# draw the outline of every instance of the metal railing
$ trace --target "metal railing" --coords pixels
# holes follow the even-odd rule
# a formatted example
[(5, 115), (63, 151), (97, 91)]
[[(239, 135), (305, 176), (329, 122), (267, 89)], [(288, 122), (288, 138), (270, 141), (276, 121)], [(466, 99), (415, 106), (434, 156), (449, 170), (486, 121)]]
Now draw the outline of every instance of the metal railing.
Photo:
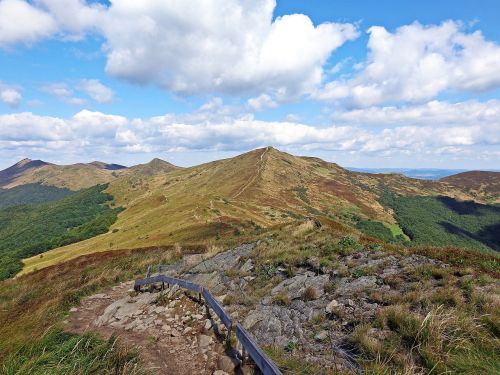
[[(161, 274), (151, 277), (152, 269), (150, 265), (147, 270), (146, 278), (136, 280), (134, 284), (134, 290), (140, 291), (141, 286), (159, 283), (162, 283), (162, 287), (173, 285), (177, 285), (182, 288), (198, 293), (201, 301), (201, 296), (205, 300), (206, 306), (209, 306), (217, 315), (227, 329), (229, 338), (231, 334), (233, 325), (233, 321), (229, 314), (224, 309), (219, 302), (208, 290), (195, 283)], [(243, 349), (242, 358), (245, 361), (246, 353), (250, 356), (256, 365), (264, 375), (282, 375), (282, 373), (273, 361), (265, 354), (252, 337), (238, 322), (236, 325), (236, 337)], [(158, 266), (160, 273), (163, 266)]]

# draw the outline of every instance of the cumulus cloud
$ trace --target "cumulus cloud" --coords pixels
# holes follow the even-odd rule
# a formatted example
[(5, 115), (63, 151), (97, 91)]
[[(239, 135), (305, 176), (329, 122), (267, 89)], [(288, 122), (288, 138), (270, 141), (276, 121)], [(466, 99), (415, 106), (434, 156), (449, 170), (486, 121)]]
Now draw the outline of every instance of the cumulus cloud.
[(496, 124), (500, 126), (500, 100), (490, 100), (485, 102), (481, 102), (474, 100), (464, 102), (452, 103), (434, 100), (424, 104), (398, 107), (394, 106), (387, 106), (383, 107), (377, 106), (347, 111), (336, 111), (331, 114), (332, 120), (336, 123), (370, 126), (374, 125), (391, 126), (395, 126), (403, 124), (415, 126), (429, 126), (433, 124), (443, 126), (448, 125), (473, 126), (480, 123), (489, 124)]
[(273, 101), (272, 97), (267, 94), (262, 94), (257, 97), (251, 98), (250, 98), (247, 103), (249, 108), (254, 111), (261, 111), (268, 108), (274, 108), (278, 106), (278, 104), (274, 99)]
[(332, 81), (326, 84), (323, 89), (316, 93), (316, 98), (327, 100), (348, 99), (358, 106), (369, 106), (390, 101), (418, 102), (433, 98), (441, 93), (449, 91), (483, 91), (500, 86), (500, 45), (486, 40), (480, 31), (469, 33), (464, 32), (461, 23), (448, 21), (438, 25), (426, 26), (416, 23), (398, 28), (393, 34), (380, 26), (373, 26), (368, 31), (370, 35), (368, 44), (369, 52), (367, 59), (361, 66), (361, 71), (351, 78)]
[(47, 84), (42, 86), (41, 90), (55, 97), (68, 104), (79, 106), (86, 104), (86, 100), (78, 96), (84, 94), (85, 94), (97, 103), (111, 103), (114, 96), (113, 90), (96, 79), (82, 79), (71, 86), (66, 83), (62, 82)]
[(59, 32), (62, 33), (64, 38), (72, 40), (78, 40), (84, 37), (87, 32), (92, 31), (97, 32), (97, 28), (100, 23), (106, 10), (105, 6), (97, 2), (89, 3), (84, 0), (35, 0), (34, 3), (38, 8), (46, 11), (55, 20)]
[(13, 108), (17, 107), (20, 103), (22, 99), (22, 95), (19, 88), (5, 85), (0, 82), (0, 100), (12, 108)]
[(100, 33), (106, 39), (104, 48), (107, 58), (106, 70), (109, 74), (140, 84), (151, 83), (177, 93), (195, 94), (213, 92), (234, 94), (272, 92), (282, 97), (287, 97), (310, 92), (322, 81), (324, 64), (334, 50), (349, 40), (357, 38), (358, 32), (353, 24), (325, 23), (315, 26), (308, 16), (300, 14), (287, 15), (273, 19), (275, 0), (240, 1), (236, 0), (196, 0), (188, 2), (181, 0), (146, 0), (138, 2), (126, 0), (115, 0), (107, 7), (97, 3), (90, 4), (82, 0), (37, 0), (33, 2), (17, 0), (3, 0), (0, 6), (0, 45), (19, 42), (33, 42), (42, 38), (57, 35), (67, 38), (80, 38), (88, 31)]
[(80, 106), (85, 104), (85, 100), (81, 98), (75, 96), (73, 91), (67, 84), (63, 83), (55, 83), (51, 84), (48, 84), (41, 87), (41, 90), (51, 95), (56, 97), (65, 103), (73, 105)]
[(5, 47), (20, 43), (30, 44), (50, 36), (56, 32), (58, 28), (57, 23), (51, 15), (25, 1), (19, 0), (2, 0), (0, 3), (0, 47)]
[(112, 102), (114, 94), (113, 90), (103, 84), (99, 80), (93, 79), (83, 79), (80, 84), (81, 89), (87, 93), (92, 99), (99, 103), (108, 103)]
[[(320, 127), (294, 121), (264, 121), (255, 119), (251, 114), (236, 115), (225, 112), (223, 103), (216, 100), (192, 113), (166, 115), (140, 119), (133, 119), (85, 110), (68, 119), (45, 116), (38, 116), (28, 113), (0, 115), (0, 145), (6, 149), (33, 149), (41, 147), (56, 150), (60, 154), (62, 148), (84, 152), (98, 149), (116, 153), (144, 152), (151, 153), (171, 152), (181, 150), (221, 150), (242, 151), (267, 145), (304, 150), (340, 151), (358, 155), (389, 156), (451, 155), (464, 158), (478, 157), (493, 158), (500, 143), (500, 100), (481, 103), (473, 101), (454, 104), (443, 102), (436, 102), (410, 107), (373, 108), (334, 114), (334, 124)], [(222, 110), (218, 117), (205, 108), (214, 106)], [(369, 118), (374, 127), (359, 126)], [(464, 117), (458, 116), (456, 112), (464, 112)]]
[(296, 14), (279, 17), (273, 21), (273, 11), (276, 5), (274, 0), (243, 1), (233, 0), (198, 0), (187, 2), (182, 0), (133, 2), (120, 0), (115, 0), (109, 8), (101, 30), (106, 38), (107, 73), (138, 83), (154, 83), (174, 92), (183, 93), (218, 92), (230, 94), (273, 90), (285, 95), (294, 95), (309, 91), (322, 81), (322, 66), (334, 50), (348, 40), (355, 39), (359, 35), (352, 24), (323, 23), (315, 27), (307, 16)]

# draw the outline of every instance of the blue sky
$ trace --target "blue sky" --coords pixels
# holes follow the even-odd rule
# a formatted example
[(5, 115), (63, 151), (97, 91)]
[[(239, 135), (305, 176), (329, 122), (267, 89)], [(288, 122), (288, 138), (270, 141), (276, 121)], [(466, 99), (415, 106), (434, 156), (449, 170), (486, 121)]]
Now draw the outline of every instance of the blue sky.
[(130, 165), (160, 157), (184, 166), (230, 156), (267, 144), (297, 154), (318, 156), (345, 166), (370, 167), (500, 169), (500, 3), (496, 1), (351, 1), (195, 0), (86, 2), (82, 0), (0, 0), (0, 169), (26, 157), (61, 163), (100, 160)]

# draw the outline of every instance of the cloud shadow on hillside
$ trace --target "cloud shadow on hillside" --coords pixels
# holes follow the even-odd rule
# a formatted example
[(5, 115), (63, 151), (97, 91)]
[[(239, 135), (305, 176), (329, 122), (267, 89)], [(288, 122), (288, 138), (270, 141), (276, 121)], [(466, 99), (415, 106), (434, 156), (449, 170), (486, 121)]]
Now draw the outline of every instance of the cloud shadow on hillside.
[(460, 236), (464, 236), (479, 242), (486, 246), (491, 248), (496, 251), (500, 251), (500, 223), (487, 226), (477, 233), (473, 233), (448, 222), (442, 221), (438, 223), (449, 233)]

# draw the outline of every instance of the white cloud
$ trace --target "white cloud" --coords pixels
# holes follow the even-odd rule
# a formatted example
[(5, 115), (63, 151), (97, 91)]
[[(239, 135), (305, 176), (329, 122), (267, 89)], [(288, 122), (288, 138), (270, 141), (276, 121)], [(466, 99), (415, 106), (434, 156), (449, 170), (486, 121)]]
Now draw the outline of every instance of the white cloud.
[(254, 111), (261, 111), (268, 108), (274, 108), (278, 106), (278, 103), (274, 100), (267, 94), (262, 94), (257, 97), (251, 98), (250, 98), (247, 102), (249, 108)]
[(333, 100), (348, 98), (357, 106), (369, 106), (390, 101), (418, 102), (433, 98), (441, 93), (449, 91), (483, 91), (500, 86), (500, 45), (486, 40), (479, 30), (469, 34), (464, 32), (460, 23), (448, 21), (436, 26), (426, 26), (416, 23), (398, 28), (393, 34), (380, 26), (373, 26), (368, 31), (370, 35), (368, 44), (369, 54), (366, 62), (362, 64), (361, 71), (351, 78), (332, 81), (328, 83), (315, 96), (320, 99)]
[(78, 40), (84, 37), (86, 32), (93, 31), (97, 31), (98, 25), (102, 22), (102, 18), (106, 9), (105, 6), (96, 2), (90, 4), (83, 0), (34, 0), (35, 5), (44, 10), (53, 17), (57, 24), (59, 33), (62, 33), (65, 39)]
[(28, 2), (20, 0), (2, 0), (0, 3), (0, 47), (7, 47), (19, 43), (30, 44), (53, 35), (57, 30), (57, 24), (51, 15), (29, 4)]
[(93, 79), (83, 79), (80, 84), (81, 89), (87, 93), (92, 99), (99, 103), (110, 103), (113, 99), (114, 93), (112, 89), (102, 84), (99, 80)]
[(41, 87), (41, 90), (56, 97), (65, 103), (80, 106), (86, 104), (86, 100), (75, 95), (75, 90), (85, 94), (98, 103), (108, 103), (112, 102), (114, 94), (113, 90), (103, 84), (99, 80), (93, 79), (82, 79), (73, 86), (71, 87), (67, 84), (63, 82), (48, 84)]
[(22, 99), (22, 95), (19, 88), (5, 85), (0, 82), (0, 101), (4, 102), (4, 103), (13, 108), (17, 107), (20, 103)]
[(356, 38), (358, 34), (353, 25), (326, 23), (315, 27), (307, 16), (295, 14), (272, 19), (275, 0), (244, 1), (230, 0), (198, 0), (187, 2), (182, 0), (133, 2), (122, 0), (114, 0), (106, 15), (106, 20), (102, 24), (102, 31), (107, 40), (106, 44), (107, 62), (106, 71), (112, 75), (138, 83), (154, 83), (174, 92), (185, 93), (216, 92), (227, 93), (258, 92), (273, 90), (287, 96), (310, 91), (321, 82), (323, 71), (322, 66), (333, 51), (346, 41)]
[(63, 83), (54, 83), (52, 84), (45, 85), (41, 87), (41, 90), (47, 93), (56, 97), (62, 101), (68, 104), (79, 106), (85, 105), (85, 100), (81, 98), (75, 96), (73, 91), (67, 84)]
[(500, 126), (500, 100), (492, 100), (485, 102), (471, 101), (452, 103), (440, 101), (432, 101), (424, 104), (399, 107), (393, 106), (380, 107), (376, 106), (348, 111), (336, 111), (331, 114), (332, 120), (336, 123), (347, 125), (357, 125), (370, 126), (374, 125), (385, 126), (399, 126), (403, 124), (414, 126), (430, 126), (434, 124), (441, 126), (473, 126), (481, 123), (488, 124), (496, 124)]
[[(356, 155), (420, 157), (424, 155), (445, 155), (466, 160), (473, 158), (494, 158), (500, 142), (500, 100), (481, 103), (472, 101), (455, 104), (436, 102), (410, 107), (373, 108), (334, 114), (335, 125), (319, 127), (292, 121), (261, 121), (248, 114), (236, 115), (221, 111), (218, 117), (202, 108), (192, 113), (182, 114), (171, 114), (141, 119), (133, 119), (84, 110), (67, 119), (47, 116), (38, 116), (28, 113), (0, 115), (0, 145), (7, 150), (32, 150), (41, 147), (48, 152), (52, 149), (60, 155), (65, 152), (81, 152), (87, 154), (104, 150), (112, 154), (136, 152), (158, 153), (181, 150), (224, 150), (241, 151), (268, 145), (299, 150), (316, 150), (339, 151)], [(222, 108), (226, 107), (217, 100), (210, 104)], [(359, 126), (366, 121), (374, 127)], [(464, 113), (463, 118), (456, 113)]]
[(145, 0), (138, 2), (127, 0), (113, 0), (108, 7), (98, 3), (88, 3), (84, 0), (36, 0), (32, 2), (17, 0), (3, 0), (0, 12), (0, 21), (6, 19), (5, 32), (0, 32), (0, 46), (20, 42), (33, 42), (43, 38), (58, 36), (64, 39), (79, 39), (89, 32), (99, 33), (105, 37), (104, 51), (107, 57), (106, 71), (110, 74), (140, 84), (152, 83), (173, 92), (187, 94), (214, 93), (237, 94), (260, 94), (268, 92), (278, 97), (287, 98), (312, 92), (321, 82), (324, 74), (323, 66), (334, 50), (346, 42), (358, 38), (358, 32), (353, 24), (323, 23), (315, 26), (308, 16), (300, 14), (286, 15), (273, 19), (273, 12), (276, 6), (276, 0), (241, 1), (237, 0), (195, 0), (188, 2), (181, 0)]

